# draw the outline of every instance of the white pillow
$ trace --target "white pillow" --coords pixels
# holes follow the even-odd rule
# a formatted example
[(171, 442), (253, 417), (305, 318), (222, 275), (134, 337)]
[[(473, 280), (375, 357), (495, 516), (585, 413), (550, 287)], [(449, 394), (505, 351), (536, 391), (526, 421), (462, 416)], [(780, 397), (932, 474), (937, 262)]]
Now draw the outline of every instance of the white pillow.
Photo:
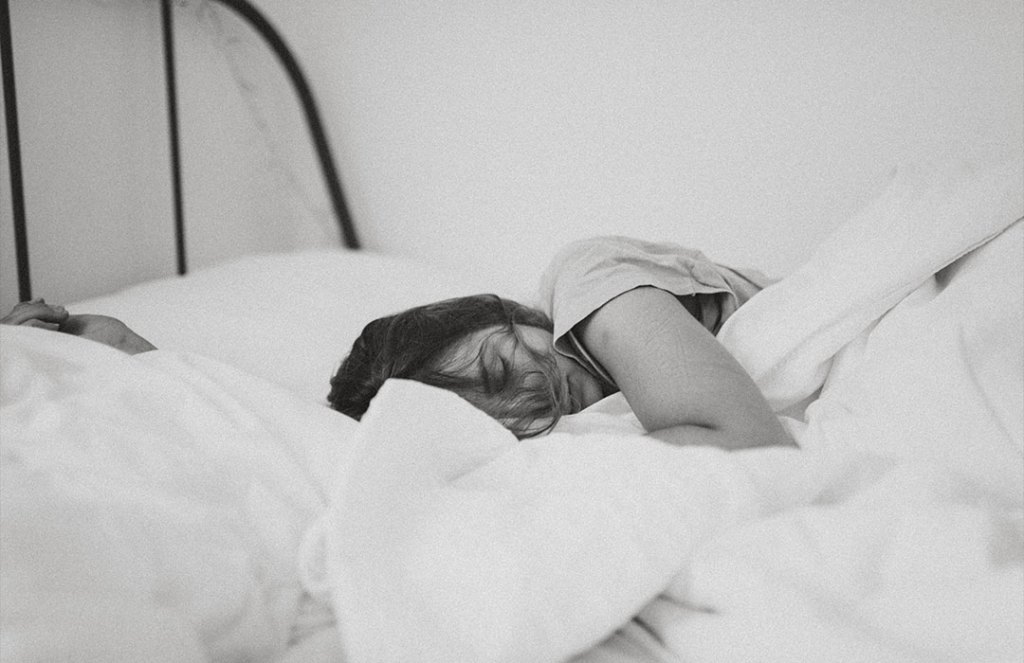
[(413, 306), (454, 296), (493, 291), (487, 279), (476, 274), (434, 267), (408, 259), (388, 257), (364, 251), (325, 250), (308, 252), (251, 256), (189, 274), (141, 284), (116, 294), (69, 305), (72, 313), (98, 313), (116, 317), (161, 349), (187, 350), (211, 357), (277, 383), (310, 400), (323, 403), (329, 390), (329, 380), (365, 324), (376, 318)]

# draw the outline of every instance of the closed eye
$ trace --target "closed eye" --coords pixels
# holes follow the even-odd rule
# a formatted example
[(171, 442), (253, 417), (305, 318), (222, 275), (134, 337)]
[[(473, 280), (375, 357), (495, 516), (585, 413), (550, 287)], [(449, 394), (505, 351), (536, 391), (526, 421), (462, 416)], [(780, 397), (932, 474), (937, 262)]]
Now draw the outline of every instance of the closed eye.
[(513, 372), (512, 362), (501, 353), (489, 348), (488, 350), (480, 352), (477, 363), (481, 382), (487, 393), (498, 393), (507, 387), (509, 379)]

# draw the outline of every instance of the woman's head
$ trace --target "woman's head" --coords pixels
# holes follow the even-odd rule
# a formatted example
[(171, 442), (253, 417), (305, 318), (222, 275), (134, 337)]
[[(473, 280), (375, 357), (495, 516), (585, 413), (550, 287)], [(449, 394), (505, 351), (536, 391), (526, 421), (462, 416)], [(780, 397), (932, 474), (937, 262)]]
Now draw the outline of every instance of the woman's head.
[(480, 295), (451, 299), (411, 309), (375, 320), (366, 326), (331, 381), (330, 403), (334, 409), (359, 419), (385, 380), (392, 378), (408, 379), (453, 391), (497, 419), (519, 437), (531, 437), (549, 430), (562, 414), (576, 411), (585, 405), (570, 387), (571, 374), (582, 369), (554, 353), (551, 344), (552, 321), (541, 312), (495, 295)]

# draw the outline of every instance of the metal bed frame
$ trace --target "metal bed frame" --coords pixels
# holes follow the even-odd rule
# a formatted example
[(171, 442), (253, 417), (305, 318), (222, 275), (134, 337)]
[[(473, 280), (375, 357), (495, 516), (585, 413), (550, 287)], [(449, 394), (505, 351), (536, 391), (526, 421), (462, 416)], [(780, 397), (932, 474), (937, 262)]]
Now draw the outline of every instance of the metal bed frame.
[[(247, 21), (273, 51), (286, 71), (299, 99), (310, 134), (344, 246), (351, 249), (361, 248), (345, 198), (324, 127), (310, 87), (301, 67), (283, 38), (262, 13), (247, 0), (208, 0), (226, 6)], [(0, 55), (4, 93), (12, 206), (20, 301), (32, 298), (26, 218), (20, 150), (9, 0), (0, 0)], [(168, 133), (170, 142), (170, 170), (173, 201), (174, 227), (178, 275), (187, 274), (187, 254), (185, 240), (175, 60), (173, 11), (172, 0), (160, 0), (165, 79), (167, 94)]]

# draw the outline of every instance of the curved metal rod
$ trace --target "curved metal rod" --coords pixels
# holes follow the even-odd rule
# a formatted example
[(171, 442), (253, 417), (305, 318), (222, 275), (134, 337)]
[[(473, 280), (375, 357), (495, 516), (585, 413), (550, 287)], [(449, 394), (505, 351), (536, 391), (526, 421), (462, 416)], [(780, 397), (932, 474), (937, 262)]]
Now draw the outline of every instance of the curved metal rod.
[(361, 248), (345, 199), (335, 164), (321, 119), (310, 87), (295, 57), (278, 32), (260, 12), (246, 0), (213, 0), (228, 7), (247, 20), (252, 27), (261, 35), (277, 56), (288, 74), (300, 101), (314, 145), (337, 221), (340, 228), (345, 246), (352, 249)]

